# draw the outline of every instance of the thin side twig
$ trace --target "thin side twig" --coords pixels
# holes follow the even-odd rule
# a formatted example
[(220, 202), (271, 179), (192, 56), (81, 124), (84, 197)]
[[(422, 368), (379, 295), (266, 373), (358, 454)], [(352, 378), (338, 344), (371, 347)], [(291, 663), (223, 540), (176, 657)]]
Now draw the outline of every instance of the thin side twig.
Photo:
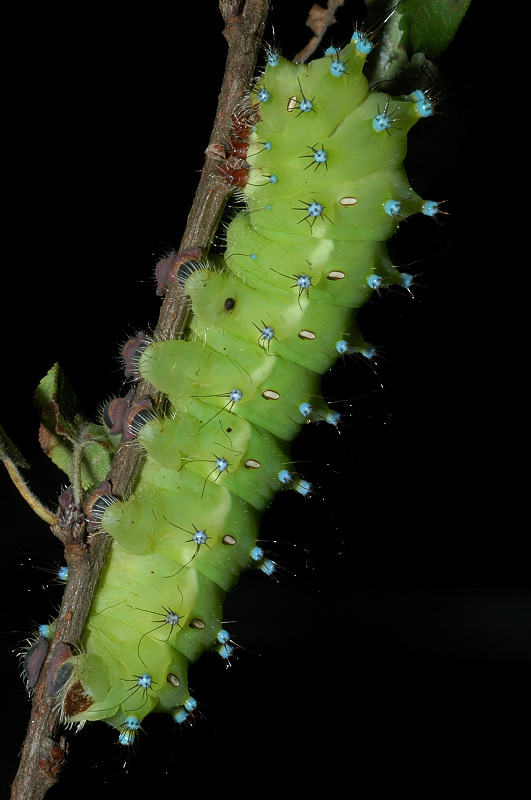
[[(94, 594), (113, 540), (105, 532), (87, 538), (82, 507), (73, 502), (59, 512), (58, 523), (52, 526), (52, 532), (63, 541), (69, 575), (57, 621), (56, 633), (33, 693), (31, 715), (17, 773), (12, 786), (11, 800), (41, 800), (58, 779), (68, 753), (68, 731), (61, 732), (61, 714), (59, 701), (48, 689), (47, 680), (57, 665), (57, 656), (66, 645), (74, 653), (79, 646)], [(214, 125), (197, 191), (188, 219), (180, 249), (192, 245), (207, 250), (231, 189), (218, 174), (216, 167), (232, 126), (232, 114), (250, 88), (271, 0), (220, 0), (219, 6), (225, 24), (224, 35), (228, 44), (227, 62)], [(164, 300), (155, 334), (158, 340), (173, 338), (184, 330), (188, 314), (188, 299), (174, 285), (169, 287)], [(125, 497), (132, 487), (141, 464), (141, 456), (136, 448), (123, 447), (118, 452), (112, 464), (109, 478), (116, 496)], [(141, 380), (136, 389), (136, 397), (143, 395), (156, 399), (154, 387)]]
[(313, 5), (309, 12), (306, 24), (312, 30), (314, 34), (302, 50), (294, 56), (293, 63), (305, 63), (313, 54), (321, 42), (323, 37), (330, 26), (336, 22), (335, 15), (335, 11), (340, 7), (344, 5), (345, 0), (328, 0), (326, 9), (317, 4)]

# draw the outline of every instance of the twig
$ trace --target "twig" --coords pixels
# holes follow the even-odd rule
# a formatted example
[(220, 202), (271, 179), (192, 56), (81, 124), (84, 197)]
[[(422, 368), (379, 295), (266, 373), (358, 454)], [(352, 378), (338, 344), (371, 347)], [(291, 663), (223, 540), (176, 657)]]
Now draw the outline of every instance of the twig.
[[(59, 652), (66, 644), (73, 653), (80, 643), (96, 587), (113, 539), (103, 532), (87, 539), (83, 509), (72, 500), (65, 509), (60, 510), (57, 524), (52, 526), (52, 532), (63, 541), (69, 577), (57, 620), (56, 634), (34, 690), (31, 715), (18, 769), (12, 788), (11, 800), (40, 800), (57, 781), (67, 756), (68, 745), (66, 735), (60, 735), (60, 704), (47, 688), (47, 681), (51, 667)], [(233, 111), (249, 90), (271, 0), (220, 0), (219, 5), (225, 25), (224, 35), (228, 44), (227, 62), (214, 125), (200, 180), (180, 248), (192, 245), (207, 250), (231, 188), (218, 174), (216, 168), (231, 130)], [(165, 296), (155, 334), (158, 340), (173, 338), (185, 329), (189, 303), (176, 284), (170, 286)], [(109, 476), (115, 496), (125, 497), (133, 485), (141, 463), (141, 456), (136, 448), (122, 447), (115, 456)], [(154, 388), (145, 381), (139, 381), (135, 395), (156, 397)]]
[(304, 63), (311, 57), (319, 45), (328, 28), (336, 22), (334, 14), (337, 9), (344, 5), (345, 0), (328, 0), (326, 9), (315, 3), (310, 10), (306, 24), (315, 33), (303, 49), (293, 57), (293, 63)]

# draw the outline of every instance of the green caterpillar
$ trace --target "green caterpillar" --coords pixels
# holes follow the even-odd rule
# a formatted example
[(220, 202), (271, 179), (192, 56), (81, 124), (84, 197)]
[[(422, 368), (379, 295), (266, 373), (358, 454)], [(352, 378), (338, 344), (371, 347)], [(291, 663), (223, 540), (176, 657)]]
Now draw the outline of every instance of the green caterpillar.
[(432, 113), (432, 103), (424, 91), (397, 98), (370, 89), (362, 70), (372, 44), (366, 35), (357, 30), (344, 49), (329, 48), (323, 57), (297, 67), (269, 49), (266, 70), (251, 92), (248, 111), (235, 121), (247, 165), (225, 175), (241, 186), (246, 206), (228, 225), (224, 256), (203, 260), (192, 251), (167, 259), (159, 271), (159, 290), (176, 281), (190, 299), (193, 313), (186, 338), (159, 342), (140, 335), (127, 347), (127, 373), (150, 381), (166, 398), (160, 408), (153, 409), (149, 401), (108, 406), (106, 419), (111, 434), (143, 450), (146, 458), (130, 499), (117, 502), (108, 483), (97, 488), (87, 500), (86, 511), (91, 536), (104, 529), (115, 540), (91, 610), (80, 653), (66, 658), (54, 683), (67, 723), (103, 720), (118, 729), (120, 744), (131, 746), (149, 712), (166, 712), (179, 724), (193, 715), (198, 703), (188, 688), (188, 668), (207, 649), (229, 659), (234, 647), (223, 621), (223, 601), (243, 570), (257, 568), (270, 575), (276, 567), (257, 542), (260, 517), (278, 491), (291, 489), (306, 497), (313, 486), (290, 467), (290, 443), (307, 422), (339, 425), (339, 416), (321, 396), (321, 377), (338, 359), (354, 355), (370, 359), (375, 351), (356, 326), (355, 311), (384, 285), (410, 286), (412, 276), (393, 267), (385, 244), (403, 219), (418, 212), (434, 217), (439, 204), (421, 199), (410, 187), (403, 166), (409, 128)]

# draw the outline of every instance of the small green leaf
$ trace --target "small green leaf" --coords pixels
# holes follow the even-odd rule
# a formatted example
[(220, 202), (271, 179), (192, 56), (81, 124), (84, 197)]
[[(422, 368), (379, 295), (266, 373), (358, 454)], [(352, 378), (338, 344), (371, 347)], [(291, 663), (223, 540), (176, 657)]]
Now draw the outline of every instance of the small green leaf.
[(41, 415), (41, 424), (58, 435), (72, 440), (76, 439), (76, 433), (83, 421), (83, 415), (80, 410), (79, 405), (71, 386), (60, 366), (56, 362), (39, 384), (34, 395), (34, 402)]
[(401, 42), (410, 56), (416, 53), (422, 53), (432, 61), (438, 61), (450, 45), (470, 4), (471, 0), (407, 0), (399, 7), (398, 12), (400, 19), (400, 29), (404, 35)]
[(69, 382), (59, 364), (55, 364), (40, 382), (34, 396), (34, 403), (40, 411), (41, 421), (39, 432), (39, 441), (43, 450), (56, 465), (69, 476), (71, 482), (76, 484), (78, 477), (73, 475), (74, 451), (81, 449), (79, 482), (83, 489), (88, 489), (100, 483), (107, 475), (115, 449), (104, 428), (87, 421)]
[(11, 461), (20, 468), (28, 468), (28, 464), (20, 452), (17, 447), (7, 435), (0, 424), (0, 460), (5, 461)]

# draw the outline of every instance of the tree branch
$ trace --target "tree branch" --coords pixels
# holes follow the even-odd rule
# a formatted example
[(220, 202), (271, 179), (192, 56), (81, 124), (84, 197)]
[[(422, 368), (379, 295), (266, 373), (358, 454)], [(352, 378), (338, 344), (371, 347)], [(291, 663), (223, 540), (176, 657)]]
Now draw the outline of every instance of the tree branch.
[[(59, 737), (61, 724), (60, 702), (48, 689), (49, 677), (53, 679), (60, 655), (65, 652), (65, 646), (74, 653), (79, 646), (94, 594), (112, 543), (112, 538), (103, 532), (87, 538), (83, 510), (73, 499), (60, 510), (57, 524), (52, 526), (52, 532), (63, 541), (69, 575), (57, 621), (56, 633), (33, 693), (31, 714), (18, 771), (12, 786), (12, 800), (40, 800), (57, 781), (67, 756), (68, 746), (66, 734)], [(207, 251), (231, 189), (219, 174), (217, 169), (232, 127), (232, 114), (249, 91), (270, 5), (270, 0), (220, 0), (220, 9), (225, 25), (224, 35), (228, 44), (228, 56), (213, 129), (198, 187), (181, 243), (181, 249), (192, 246)], [(166, 292), (154, 336), (160, 340), (173, 338), (185, 330), (189, 303), (177, 284), (172, 284)], [(141, 454), (137, 448), (121, 447), (114, 458), (109, 477), (115, 496), (124, 497), (131, 491), (141, 464)], [(135, 396), (149, 396), (156, 400), (155, 389), (145, 381), (139, 381)]]

